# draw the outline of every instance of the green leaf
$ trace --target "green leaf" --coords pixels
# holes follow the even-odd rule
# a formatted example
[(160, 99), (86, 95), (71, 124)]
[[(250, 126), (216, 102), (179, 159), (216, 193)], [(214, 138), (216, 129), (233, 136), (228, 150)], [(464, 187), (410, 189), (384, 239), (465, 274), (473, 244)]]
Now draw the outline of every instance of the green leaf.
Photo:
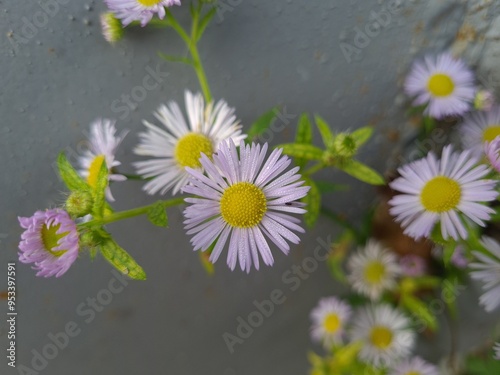
[(338, 165), (338, 168), (361, 181), (374, 185), (385, 185), (385, 179), (377, 172), (371, 168), (364, 164), (358, 161), (352, 160), (348, 160), (344, 165)]
[(206, 28), (210, 22), (217, 11), (217, 7), (215, 6), (214, 6), (206, 13), (200, 21), (198, 27), (197, 31), (196, 40), (197, 41), (201, 38)]
[(80, 190), (89, 191), (90, 189), (89, 185), (85, 181), (78, 173), (69, 162), (63, 152), (58, 155), (57, 162), (60, 176), (67, 187), (70, 191)]
[(423, 122), (423, 130), (425, 135), (427, 135), (431, 133), (434, 129), (436, 126), (437, 122), (433, 118), (428, 116), (424, 116), (422, 120)]
[(303, 177), (305, 181), (305, 185), (311, 187), (307, 195), (303, 199), (302, 197), (302, 202), (306, 203), (306, 209), (307, 211), (304, 215), (304, 221), (308, 227), (313, 227), (318, 219), (321, 207), (321, 194), (317, 186), (314, 181), (306, 177)]
[(359, 147), (361, 146), (368, 141), (371, 137), (373, 133), (373, 128), (370, 126), (366, 126), (359, 129), (358, 129), (350, 134), (356, 143), (356, 146)]
[(327, 181), (315, 181), (318, 188), (321, 194), (328, 193), (330, 193), (340, 191), (346, 191), (350, 188), (349, 187), (348, 185), (337, 184)]
[(450, 266), (451, 260), (456, 248), (456, 243), (453, 241), (444, 246), (443, 249), (443, 261), (446, 267)]
[(323, 151), (317, 147), (312, 145), (300, 144), (291, 143), (287, 144), (277, 145), (275, 148), (282, 148), (284, 153), (292, 157), (299, 158), (303, 158), (309, 160), (322, 160), (323, 156)]
[(193, 66), (195, 64), (193, 60), (189, 58), (185, 57), (176, 56), (170, 55), (160, 52), (158, 52), (158, 55), (165, 60), (170, 62), (181, 63), (182, 63)]
[[(296, 144), (312, 144), (312, 125), (307, 114), (305, 113), (301, 115), (298, 124), (297, 131), (295, 141)], [(301, 168), (304, 168), (308, 161), (307, 159), (303, 158), (295, 158), (295, 164)]]
[(146, 275), (144, 271), (130, 255), (113, 240), (109, 238), (102, 243), (101, 248), (101, 253), (117, 270), (133, 279), (138, 280), (146, 280)]
[(333, 142), (334, 138), (334, 136), (327, 122), (324, 120), (318, 115), (315, 116), (315, 120), (318, 130), (319, 130), (324, 144), (327, 148), (331, 146)]
[(426, 305), (420, 300), (410, 295), (404, 295), (401, 300), (402, 305), (417, 319), (419, 323), (422, 323), (431, 330), (434, 331), (437, 329), (437, 320), (435, 316), (430, 311)]
[(103, 160), (98, 173), (96, 184), (93, 190), (94, 205), (92, 213), (95, 218), (102, 218), (104, 215), (104, 210), (106, 205), (105, 194), (106, 189), (108, 186), (108, 169), (105, 160)]
[(161, 201), (159, 201), (152, 205), (150, 209), (148, 211), (147, 216), (151, 223), (157, 226), (162, 227), (167, 227), (168, 225), (168, 219), (165, 207)]
[(274, 107), (262, 115), (251, 125), (249, 131), (248, 129), (247, 136), (248, 134), (247, 140), (250, 141), (263, 134), (265, 130), (267, 130), (276, 116), (276, 112), (278, 111), (278, 107)]
[(500, 361), (494, 359), (492, 354), (485, 358), (476, 358), (472, 357), (468, 358), (466, 362), (467, 372), (468, 375), (485, 375), (500, 374)]

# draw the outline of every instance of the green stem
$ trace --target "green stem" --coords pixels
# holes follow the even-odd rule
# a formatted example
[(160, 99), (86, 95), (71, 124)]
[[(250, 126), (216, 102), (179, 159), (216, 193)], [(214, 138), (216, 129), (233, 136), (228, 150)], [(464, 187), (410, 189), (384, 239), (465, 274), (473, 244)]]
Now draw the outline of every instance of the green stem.
[(326, 166), (322, 163), (319, 163), (315, 165), (304, 171), (303, 174), (305, 176), (309, 176), (319, 171), (325, 167)]
[[(149, 210), (158, 204), (158, 202), (145, 206), (123, 211), (111, 214), (102, 218), (98, 219), (94, 219), (88, 222), (80, 224), (81, 227), (91, 227), (95, 225), (99, 225), (100, 226), (112, 223), (118, 221), (146, 214), (150, 211)], [(184, 198), (175, 198), (170, 200), (166, 200), (161, 202), (165, 208), (171, 207), (177, 205), (184, 204)]]
[(207, 103), (212, 101), (212, 97), (205, 71), (200, 57), (197, 45), (198, 40), (199, 14), (201, 7), (198, 7), (193, 14), (193, 21), (190, 35), (185, 31), (183, 27), (179, 24), (170, 11), (167, 10), (167, 18), (170, 25), (184, 41), (189, 50), (193, 61), (192, 65), (195, 71), (204, 96)]
[(342, 218), (337, 214), (329, 209), (325, 207), (321, 207), (321, 213), (336, 223), (340, 225), (351, 232), (356, 240), (358, 242), (359, 242), (362, 236), (360, 236), (357, 229), (350, 223), (345, 219)]

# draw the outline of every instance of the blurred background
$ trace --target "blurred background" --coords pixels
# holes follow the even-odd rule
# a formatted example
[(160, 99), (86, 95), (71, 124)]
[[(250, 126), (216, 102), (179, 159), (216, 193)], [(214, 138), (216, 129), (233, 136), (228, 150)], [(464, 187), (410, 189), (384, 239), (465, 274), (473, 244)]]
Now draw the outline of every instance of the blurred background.
[[(289, 276), (309, 258), (320, 243), (335, 239), (340, 229), (324, 217), (287, 256), (275, 251), (275, 265), (247, 275), (239, 271), (230, 272), (221, 258), (212, 277), (206, 274), (183, 231), (181, 210), (176, 208), (169, 210), (170, 229), (155, 228), (143, 217), (108, 226), (115, 238), (146, 269), (148, 281), (130, 281), (103, 306), (89, 307), (89, 300), (108, 297), (109, 284), (116, 276), (100, 255), (92, 263), (86, 253), (61, 279), (39, 279), (29, 266), (17, 263), (17, 364), (32, 367), (32, 361), (70, 321), (76, 323), (79, 333), (37, 373), (54, 375), (136, 374), (146, 370), (161, 374), (216, 374), (220, 375), (303, 374), (308, 370), (307, 352), (316, 348), (309, 339), (309, 313), (320, 297), (342, 292), (343, 287), (333, 282), (323, 261), (291, 281)], [(274, 105), (281, 105), (283, 117), (277, 118), (278, 130), (267, 133), (265, 140), (274, 145), (292, 140), (299, 115), (304, 112), (321, 114), (337, 132), (372, 124), (377, 129), (374, 137), (362, 150), (359, 158), (382, 173), (398, 163), (398, 153), (415, 129), (405, 118), (406, 99), (401, 90), (401, 81), (415, 56), (449, 49), (463, 57), (476, 71), (483, 85), (496, 91), (500, 82), (500, 4), (494, 1), (354, 0), (221, 0), (218, 11), (202, 40), (200, 49), (214, 97), (226, 100), (246, 127)], [(173, 31), (129, 28), (124, 40), (112, 47), (102, 38), (98, 16), (105, 8), (102, 1), (39, 0), (26, 2), (0, 1), (0, 68), (0, 163), (0, 275), (5, 275), (8, 261), (16, 261), (20, 230), (16, 216), (31, 216), (35, 210), (61, 205), (65, 199), (64, 187), (57, 177), (54, 161), (62, 149), (73, 163), (84, 148), (89, 123), (98, 117), (118, 119), (117, 128), (131, 130), (118, 153), (123, 172), (134, 173), (129, 163), (138, 159), (131, 151), (137, 142), (142, 119), (155, 121), (151, 113), (162, 103), (173, 99), (183, 104), (184, 89), (199, 90), (196, 78), (190, 67), (164, 62), (155, 53), (183, 54), (185, 47)], [(320, 176), (331, 181), (351, 185), (351, 191), (325, 196), (325, 205), (356, 223), (377, 198), (375, 189), (335, 171)], [(492, 317), (466, 308), (472, 297), (476, 302), (477, 290), (471, 287), (461, 295), (463, 331), (456, 341), (463, 351), (487, 338)], [(230, 350), (224, 339), (225, 332), (237, 336), (239, 323), (257, 310), (255, 302), (268, 300), (275, 289), (281, 291), (285, 301)], [(160, 200), (143, 194), (140, 182), (132, 181), (113, 185), (117, 211)], [(448, 354), (450, 338), (445, 333), (432, 341), (423, 339), (419, 351), (433, 362)], [(154, 73), (161, 79), (156, 90), (141, 90), (144, 78)], [(186, 27), (190, 19), (187, 5), (172, 10)], [(0, 348), (7, 348), (6, 319), (0, 319)], [(0, 374), (18, 374), (1, 360)], [(0, 281), (0, 290), (6, 289), (6, 280)]]

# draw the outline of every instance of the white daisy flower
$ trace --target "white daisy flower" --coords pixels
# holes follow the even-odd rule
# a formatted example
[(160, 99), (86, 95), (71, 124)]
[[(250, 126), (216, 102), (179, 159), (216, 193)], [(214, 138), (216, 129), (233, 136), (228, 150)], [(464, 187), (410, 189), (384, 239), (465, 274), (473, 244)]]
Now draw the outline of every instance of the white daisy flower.
[(345, 302), (334, 297), (330, 297), (326, 298), (322, 298), (317, 305), (311, 312), (310, 317), (312, 321), (311, 336), (314, 341), (321, 342), (326, 348), (330, 348), (333, 344), (342, 343), (345, 327), (352, 313), (351, 307)]
[(415, 358), (408, 359), (396, 365), (389, 373), (389, 375), (439, 375), (439, 369), (434, 365), (429, 363), (418, 357), (413, 357)]
[(414, 102), (415, 105), (421, 105), (428, 104), (425, 113), (432, 117), (441, 118), (450, 115), (461, 115), (471, 108), (471, 104), (475, 97), (474, 75), (462, 60), (455, 59), (448, 53), (443, 53), (436, 57), (426, 56), (423, 61), (416, 61), (413, 65), (404, 85), (406, 93), (415, 97)]
[(496, 137), (500, 136), (500, 107), (496, 106), (488, 112), (480, 111), (473, 112), (465, 116), (460, 126), (460, 130), (462, 143), (465, 149), (471, 149), (474, 156), (478, 157), (478, 158), (484, 155), (484, 146), (487, 141), (489, 143), (495, 140)]
[(290, 165), (291, 161), (287, 156), (282, 156), (282, 149), (275, 149), (264, 163), (268, 146), (246, 145), (240, 140), (239, 156), (235, 144), (231, 140), (221, 144), (217, 153), (213, 154), (213, 162), (206, 155), (202, 155), (201, 162), (208, 176), (204, 175), (198, 170), (187, 167), (186, 171), (192, 176), (183, 190), (198, 197), (184, 199), (190, 204), (184, 211), (187, 234), (194, 235), (191, 240), (195, 250), (207, 250), (215, 240), (216, 244), (209, 258), (212, 263), (216, 262), (229, 238), (229, 249), (227, 257), (227, 263), (230, 269), (234, 270), (238, 259), (242, 270), (250, 271), (252, 263), (259, 270), (259, 253), (266, 265), (272, 265), (274, 261), (271, 251), (265, 237), (271, 240), (286, 255), (290, 248), (287, 241), (297, 244), (301, 239), (292, 231), (305, 232), (298, 224), (300, 220), (286, 213), (304, 214), (303, 204), (297, 201), (306, 195), (311, 187), (304, 186), (296, 167), (285, 173), (285, 169)]
[(496, 343), (493, 348), (494, 352), (494, 359), (499, 360), (500, 360), (500, 342), (498, 343)]
[(142, 26), (145, 26), (152, 18), (154, 14), (158, 14), (159, 18), (164, 19), (166, 12), (164, 7), (170, 7), (174, 5), (181, 5), (181, 0), (104, 0), (110, 11), (115, 13), (118, 18), (122, 20), (123, 25), (126, 26), (134, 21), (140, 21)]
[(416, 239), (429, 236), (435, 224), (439, 221), (443, 238), (447, 240), (450, 236), (456, 240), (460, 238), (467, 239), (467, 234), (462, 215), (483, 227), (485, 221), (489, 219), (494, 210), (480, 203), (493, 201), (499, 194), (494, 190), (496, 182), (492, 180), (481, 179), (490, 172), (486, 165), (477, 165), (477, 159), (471, 157), (470, 150), (459, 153), (453, 152), (452, 145), (444, 147), (441, 160), (437, 159), (434, 153), (430, 152), (427, 157), (408, 164), (397, 170), (401, 176), (390, 183), (390, 188), (403, 193), (388, 201), (391, 206), (390, 212), (401, 225), (405, 228), (404, 233)]
[(146, 121), (143, 123), (149, 130), (139, 134), (140, 143), (134, 150), (135, 154), (158, 158), (134, 163), (138, 173), (144, 177), (153, 179), (145, 184), (143, 189), (150, 194), (160, 193), (164, 194), (172, 188), (174, 196), (187, 183), (188, 177), (185, 167), (202, 170), (202, 166), (199, 160), (202, 153), (210, 158), (222, 142), (230, 139), (237, 143), (247, 136), (241, 133), (241, 127), (234, 114), (234, 109), (229, 107), (225, 101), (221, 100), (214, 105), (210, 102), (206, 107), (201, 93), (194, 95), (186, 90), (185, 97), (188, 120), (188, 125), (176, 102), (170, 102), (168, 106), (162, 105), (154, 116), (165, 126), (166, 131)]
[(361, 294), (368, 296), (371, 300), (375, 300), (379, 299), (384, 291), (392, 289), (397, 285), (396, 280), (401, 271), (395, 255), (385, 248), (377, 241), (372, 239), (367, 242), (365, 247), (359, 249), (357, 253), (351, 256), (348, 261), (347, 265), (349, 272), (348, 279), (351, 284), (353, 289)]
[(351, 340), (361, 342), (363, 346), (359, 354), (360, 359), (377, 367), (388, 367), (393, 365), (399, 360), (409, 355), (414, 347), (415, 339), (415, 333), (409, 328), (410, 324), (410, 320), (403, 314), (388, 305), (381, 305), (377, 306), (370, 306), (362, 308), (352, 320), (353, 324), (350, 336)]
[[(104, 119), (98, 119), (91, 124), (91, 130), (89, 138), (89, 147), (79, 159), (80, 168), (79, 172), (86, 180), (91, 187), (95, 187), (101, 166), (104, 160), (109, 172), (108, 177), (109, 181), (123, 181), (127, 178), (122, 175), (114, 173), (114, 168), (122, 164), (115, 159), (116, 150), (128, 132), (127, 130), (121, 132), (119, 136), (115, 135), (117, 131), (115, 127), (115, 121)], [(108, 186), (106, 192), (106, 196), (109, 201), (115, 201)]]
[(481, 244), (490, 252), (490, 256), (478, 251), (473, 251), (476, 261), (471, 263), (469, 266), (473, 270), (471, 273), (471, 278), (484, 282), (483, 289), (485, 292), (480, 298), (480, 304), (484, 307), (487, 312), (491, 312), (497, 308), (500, 304), (500, 244), (492, 238), (485, 236), (482, 237)]

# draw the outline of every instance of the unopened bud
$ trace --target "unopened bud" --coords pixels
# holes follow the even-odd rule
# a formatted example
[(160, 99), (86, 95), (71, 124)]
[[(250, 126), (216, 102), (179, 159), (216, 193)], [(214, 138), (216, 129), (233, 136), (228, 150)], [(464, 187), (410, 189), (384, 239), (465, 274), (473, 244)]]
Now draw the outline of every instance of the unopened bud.
[(73, 191), (70, 195), (66, 201), (66, 209), (69, 214), (73, 217), (81, 217), (86, 215), (90, 213), (92, 209), (93, 205), (93, 199), (91, 193), (86, 191)]

